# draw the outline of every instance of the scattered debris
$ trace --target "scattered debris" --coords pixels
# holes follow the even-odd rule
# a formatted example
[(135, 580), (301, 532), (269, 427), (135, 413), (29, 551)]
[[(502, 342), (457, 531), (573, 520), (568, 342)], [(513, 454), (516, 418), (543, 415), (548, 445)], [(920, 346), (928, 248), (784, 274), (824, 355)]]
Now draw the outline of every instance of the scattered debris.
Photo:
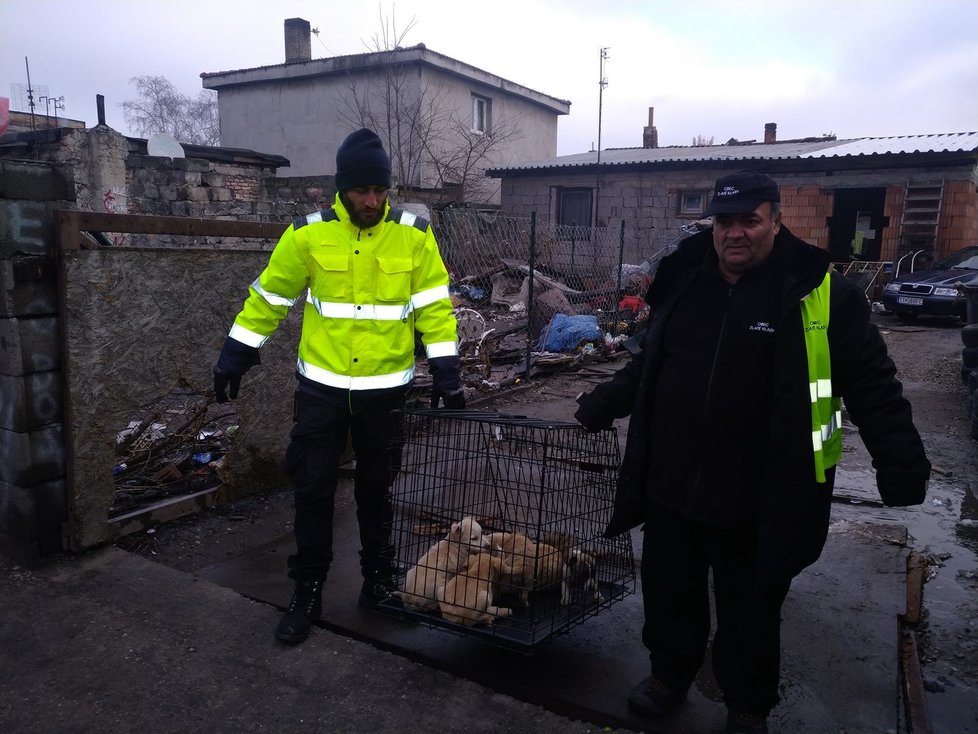
[(116, 450), (119, 460), (113, 471), (116, 486), (114, 502), (109, 512), (110, 519), (168, 498), (196, 492), (219, 485), (224, 456), (237, 427), (237, 415), (232, 405), (212, 403), (206, 396), (188, 388), (178, 387), (152, 404), (142, 408), (116, 436)]

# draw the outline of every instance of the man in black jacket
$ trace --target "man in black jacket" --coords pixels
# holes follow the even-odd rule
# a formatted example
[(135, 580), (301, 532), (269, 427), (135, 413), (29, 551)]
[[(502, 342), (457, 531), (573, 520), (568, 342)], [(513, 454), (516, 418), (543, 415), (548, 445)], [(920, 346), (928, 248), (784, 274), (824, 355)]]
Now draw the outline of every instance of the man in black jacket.
[(609, 537), (645, 523), (641, 574), (645, 612), (643, 642), (650, 652), (651, 674), (630, 693), (629, 706), (652, 719), (678, 708), (704, 660), (710, 631), (709, 574), (711, 570), (718, 619), (713, 644), (713, 668), (728, 710), (727, 732), (767, 732), (766, 717), (779, 700), (780, 611), (793, 577), (819, 557), (827, 535), (835, 467), (841, 453), (841, 401), (873, 458), (880, 493), (887, 506), (923, 503), (930, 466), (895, 371), (861, 290), (833, 270), (827, 252), (796, 239), (781, 223), (779, 186), (770, 178), (751, 170), (718, 178), (707, 214), (713, 216), (714, 228), (688, 238), (662, 262), (646, 298), (653, 312), (641, 351), (609, 381), (578, 399), (577, 420), (589, 431), (609, 427), (614, 419), (631, 415)]

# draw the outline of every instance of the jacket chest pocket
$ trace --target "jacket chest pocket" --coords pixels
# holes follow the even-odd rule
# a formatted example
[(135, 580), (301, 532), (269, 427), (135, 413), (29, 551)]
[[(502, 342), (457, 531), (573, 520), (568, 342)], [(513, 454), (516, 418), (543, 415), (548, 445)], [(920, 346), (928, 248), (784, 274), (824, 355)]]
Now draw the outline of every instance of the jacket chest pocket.
[(411, 295), (411, 278), (412, 262), (410, 258), (378, 258), (378, 271), (376, 293), (377, 300), (381, 302), (389, 302), (403, 304), (409, 302)]
[(315, 276), (312, 289), (313, 295), (322, 298), (331, 298), (348, 299), (351, 293), (351, 286), (349, 274), (349, 258), (345, 252), (318, 251), (310, 253), (318, 266)]

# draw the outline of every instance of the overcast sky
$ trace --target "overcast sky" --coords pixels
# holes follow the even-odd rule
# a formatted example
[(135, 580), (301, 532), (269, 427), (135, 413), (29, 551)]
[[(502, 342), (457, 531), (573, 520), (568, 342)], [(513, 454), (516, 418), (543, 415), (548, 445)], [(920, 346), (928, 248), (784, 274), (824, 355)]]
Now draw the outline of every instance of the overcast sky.
[(557, 155), (591, 151), (598, 140), (600, 52), (607, 47), (601, 119), (601, 148), (640, 147), (650, 107), (654, 107), (660, 145), (689, 145), (696, 135), (721, 142), (763, 138), (764, 124), (775, 121), (779, 140), (835, 133), (839, 138), (978, 131), (978, 0), (649, 0), (641, 3), (624, 0), (495, 0), (486, 4), (455, 0), (403, 0), (382, 2), (335, 0), (0, 0), (0, 96), (10, 96), (12, 109), (27, 109), (17, 101), (27, 84), (26, 56), (38, 111), (45, 112), (40, 95), (65, 99), (60, 115), (96, 124), (96, 94), (105, 95), (107, 124), (128, 134), (120, 103), (136, 96), (129, 80), (138, 75), (164, 75), (184, 94), (195, 96), (202, 90), (200, 74), (284, 63), (284, 19), (300, 16), (320, 32), (312, 40), (312, 58), (364, 52), (372, 48), (386, 18), (401, 33), (413, 22), (403, 44), (423, 43), (430, 49), (551, 96), (571, 101), (570, 114), (559, 119)]

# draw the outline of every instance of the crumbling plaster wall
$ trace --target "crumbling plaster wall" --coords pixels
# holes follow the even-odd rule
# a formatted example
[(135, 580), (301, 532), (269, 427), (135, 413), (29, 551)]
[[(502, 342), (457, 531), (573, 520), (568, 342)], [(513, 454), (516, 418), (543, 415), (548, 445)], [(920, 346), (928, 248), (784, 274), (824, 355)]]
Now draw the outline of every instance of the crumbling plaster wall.
[[(114, 497), (115, 435), (138, 408), (183, 383), (207, 391), (213, 363), (250, 283), (263, 268), (273, 242), (223, 243), (228, 250), (172, 240), (170, 248), (126, 247), (130, 237), (108, 233), (116, 247), (56, 253), (54, 211), (67, 209), (284, 222), (332, 200), (332, 177), (280, 178), (269, 167), (212, 161), (150, 157), (133, 152), (132, 141), (104, 126), (90, 130), (68, 130), (37, 148), (39, 161), (0, 158), (0, 544), (9, 555), (28, 559), (66, 549), (78, 549), (113, 540), (116, 531), (106, 522)], [(248, 375), (248, 386), (237, 403), (241, 427), (228, 458), (226, 493), (241, 494), (285, 480), (280, 468), (291, 415), (294, 359), (300, 315), (296, 309), (263, 351), (263, 364)], [(59, 287), (59, 263), (65, 279)]]
[[(142, 405), (150, 404), (179, 384), (206, 394), (213, 382), (212, 367), (232, 321), (246, 294), (246, 286), (264, 266), (268, 253), (258, 250), (113, 248), (64, 252), (66, 363), (73, 494), (71, 519), (80, 548), (111, 540), (114, 534), (106, 521), (114, 496), (115, 437)], [(281, 465), (291, 421), (295, 355), (301, 322), (299, 309), (294, 309), (262, 350), (262, 364), (248, 373), (236, 405), (240, 426), (226, 460), (225, 492), (236, 496), (286, 482)]]

